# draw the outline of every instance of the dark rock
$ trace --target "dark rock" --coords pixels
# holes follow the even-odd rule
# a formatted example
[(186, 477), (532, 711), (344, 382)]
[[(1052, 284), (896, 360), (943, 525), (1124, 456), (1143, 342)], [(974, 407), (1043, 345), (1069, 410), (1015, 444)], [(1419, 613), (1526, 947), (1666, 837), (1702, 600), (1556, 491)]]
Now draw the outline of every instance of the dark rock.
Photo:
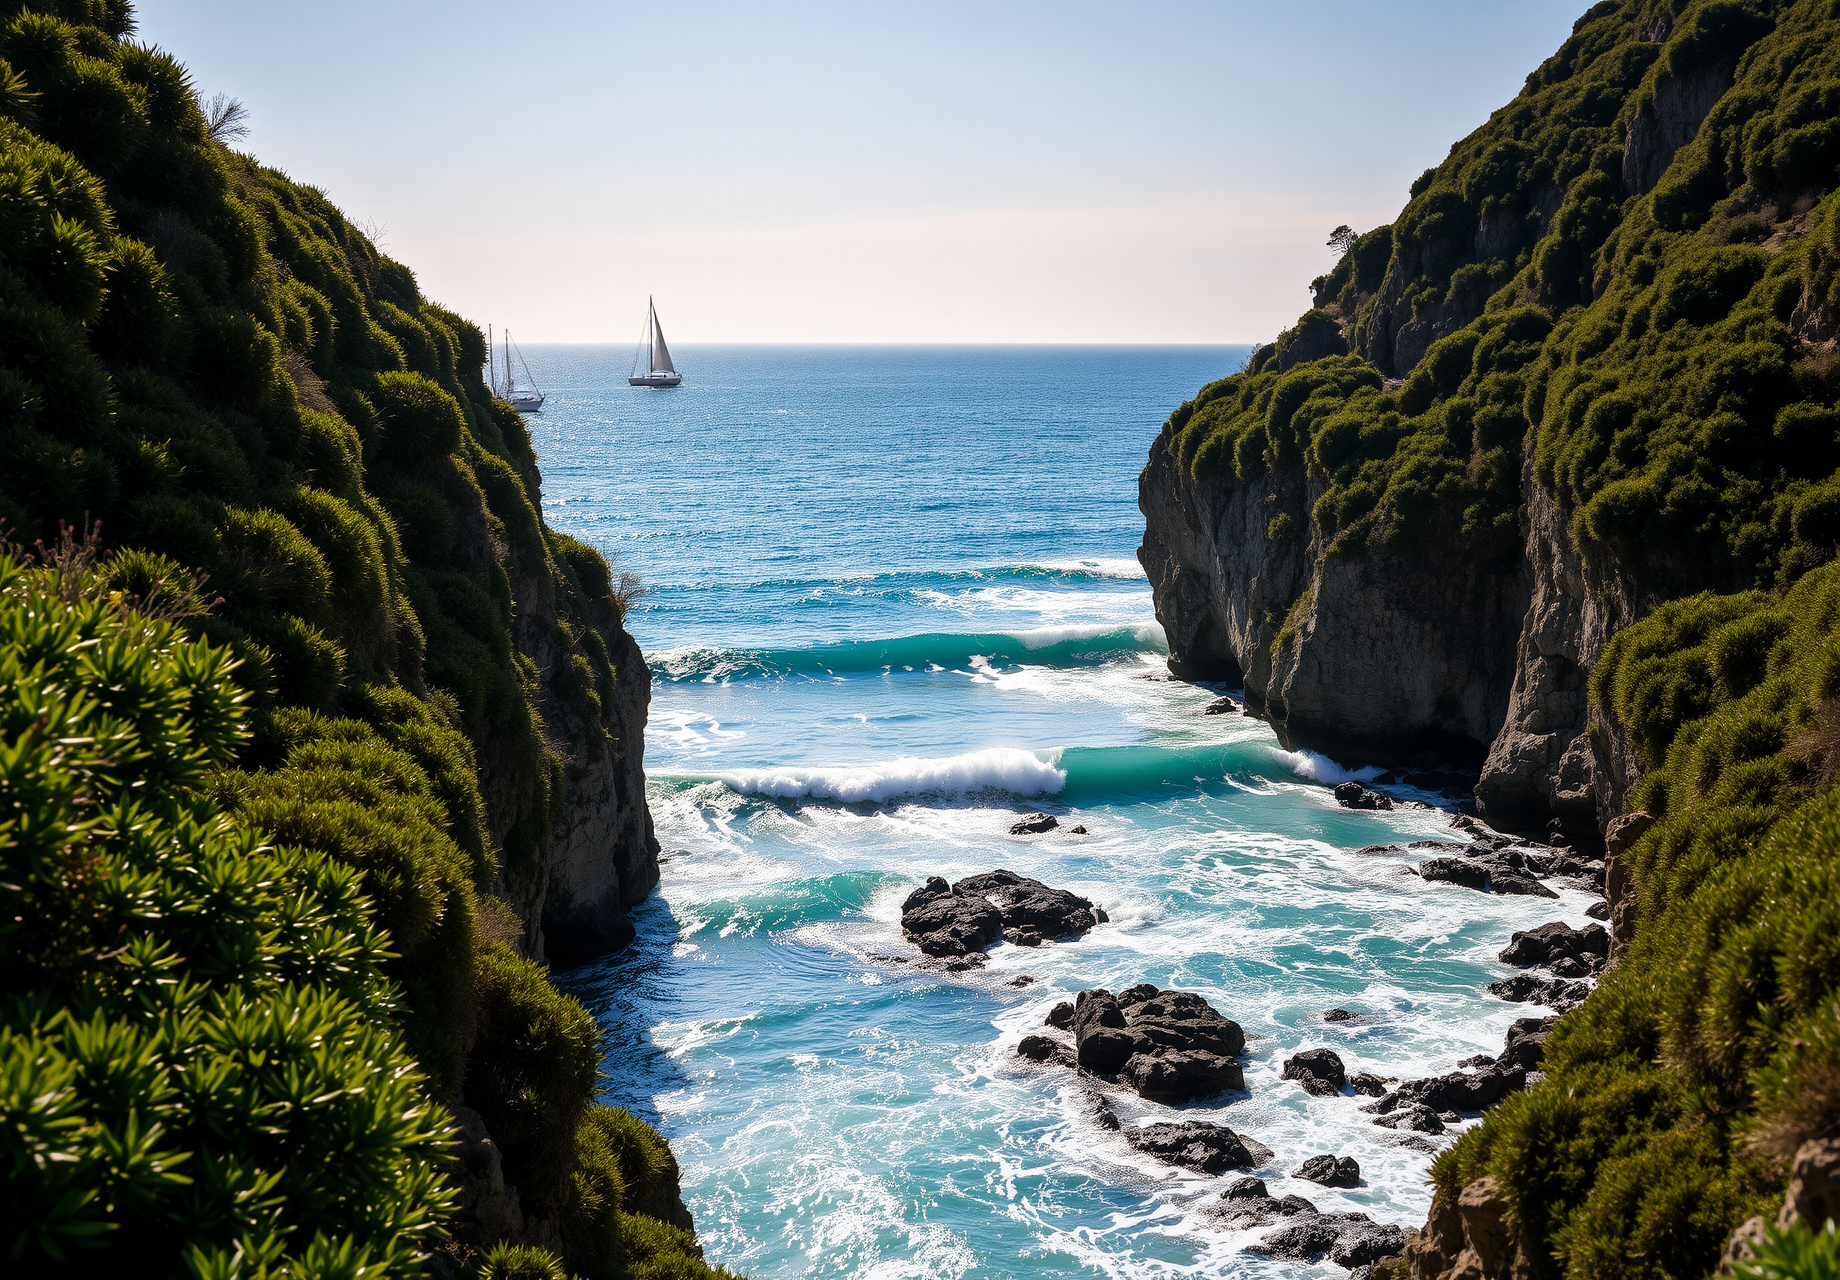
[(1534, 1002), (1563, 1010), (1579, 1004), (1589, 993), (1590, 989), (1585, 982), (1546, 978), (1530, 973), (1522, 973), (1486, 986), (1490, 993), (1510, 1002)]
[(1044, 1062), (1054, 1055), (1056, 1041), (1038, 1034), (1031, 1034), (1023, 1037), (1017, 1046), (1017, 1053), (1022, 1057), (1038, 1062)]
[(1552, 1025), (1557, 1019), (1550, 1018), (1520, 1018), (1513, 1023), (1507, 1035), (1503, 1052), (1497, 1060), (1503, 1067), (1517, 1067), (1529, 1071), (1536, 1069), (1543, 1060), (1544, 1047)]
[(1343, 1022), (1355, 1020), (1358, 1015), (1345, 1009), (1335, 1008), (1327, 1011), (1322, 1015), (1324, 1022)]
[(1420, 864), (1416, 869), (1420, 877), (1428, 881), (1452, 883), (1486, 892), (1490, 882), (1490, 873), (1487, 867), (1465, 859), (1453, 857), (1437, 857)]
[(1361, 1073), (1349, 1078), (1348, 1083), (1357, 1093), (1372, 1097), (1378, 1097), (1387, 1092), (1387, 1082), (1379, 1076), (1368, 1073)]
[(1103, 1075), (1116, 1073), (1143, 1096), (1158, 1101), (1179, 1102), (1225, 1090), (1244, 1088), (1243, 1070), (1236, 1059), (1246, 1043), (1243, 1030), (1192, 993), (1161, 990), (1147, 983), (1116, 994), (1100, 988), (1079, 993), (1067, 1025), (1075, 1035), (1080, 1066)]
[(1400, 1103), (1418, 1103), (1438, 1112), (1479, 1112), (1493, 1105), (1508, 1094), (1523, 1089), (1526, 1083), (1525, 1068), (1494, 1066), (1472, 1074), (1456, 1072), (1439, 1077), (1405, 1082), (1396, 1093)]
[(1352, 1157), (1338, 1157), (1331, 1155), (1319, 1155), (1307, 1159), (1291, 1176), (1315, 1182), (1328, 1187), (1356, 1187), (1360, 1182), (1360, 1172), (1358, 1164)]
[(1151, 1155), (1164, 1162), (1209, 1174), (1219, 1174), (1229, 1169), (1257, 1167), (1271, 1158), (1271, 1151), (1223, 1126), (1205, 1122), (1155, 1124), (1127, 1131), (1124, 1136), (1133, 1148)]
[[(1076, 825), (1070, 829), (1070, 834), (1087, 835), (1089, 830), (1083, 825)], [(1102, 913), (1095, 912), (1103, 922), (1104, 917)]]
[(1080, 1036), (1077, 1048), (1077, 1059), (1080, 1066), (1090, 1071), (1108, 1075), (1117, 1073), (1136, 1055), (1137, 1041), (1126, 1031), (1107, 1028), (1097, 1028)]
[(1033, 947), (1057, 937), (1085, 933), (1097, 925), (1102, 915), (1083, 897), (1001, 869), (948, 884), (942, 878), (932, 877), (903, 902), (902, 932), (928, 955), (940, 957), (979, 954), (1001, 936), (1016, 945)]
[(1022, 974), (1008, 981), (1005, 985), (1009, 987), (1018, 989), (1026, 987), (1033, 984), (1036, 980), (1032, 975)]
[(1557, 977), (1568, 979), (1578, 979), (1591, 976), (1595, 971), (1594, 966), (1576, 956), (1561, 956), (1550, 964), (1549, 969)]
[(1593, 919), (1606, 921), (1610, 919), (1610, 910), (1606, 900), (1598, 900), (1586, 908), (1586, 915)]
[(1563, 957), (1581, 958), (1587, 955), (1601, 958), (1608, 956), (1609, 934), (1602, 926), (1592, 925), (1583, 930), (1576, 930), (1562, 922), (1552, 922), (1533, 930), (1514, 932), (1509, 945), (1498, 955), (1501, 962), (1521, 968), (1549, 964)]
[(1295, 1081), (1306, 1091), (1318, 1097), (1336, 1094), (1346, 1082), (1345, 1068), (1339, 1056), (1329, 1049), (1304, 1050), (1283, 1062), (1280, 1078)]
[(1222, 1201), (1214, 1211), (1226, 1226), (1241, 1229), (1265, 1225), (1281, 1220), (1313, 1217), (1317, 1215), (1316, 1207), (1304, 1197), (1289, 1195), (1276, 1199), (1270, 1198), (1263, 1183), (1253, 1178), (1241, 1178), (1233, 1186), (1245, 1188), (1246, 1184), (1258, 1183), (1256, 1191), (1248, 1188), (1240, 1195), (1223, 1194)]
[(1457, 1064), (1460, 1068), (1471, 1069), (1482, 1066), (1493, 1065), (1496, 1060), (1493, 1055), (1481, 1054), (1459, 1060)]
[(1443, 1133), (1446, 1127), (1436, 1112), (1421, 1104), (1413, 1103), (1398, 1107), (1389, 1114), (1377, 1118), (1374, 1123), (1383, 1127), (1395, 1130), (1408, 1130), (1420, 1133)]
[(1238, 712), (1242, 709), (1242, 705), (1230, 697), (1223, 696), (1203, 709), (1202, 714), (1206, 716), (1211, 716)]
[(1095, 906), (1091, 909), (1096, 923), (1108, 923), (1110, 919), (1109, 914), (1102, 908)]
[(1221, 1200), (1241, 1200), (1269, 1198), (1269, 1192), (1266, 1184), (1262, 1179), (1251, 1176), (1245, 1176), (1234, 1180), (1221, 1194)]
[(1409, 846), (1403, 846), (1395, 844), (1365, 846), (1355, 851), (1357, 855), (1369, 856), (1374, 855), (1391, 855), (1400, 853)]
[(1375, 1223), (1363, 1213), (1301, 1215), (1294, 1221), (1267, 1236), (1247, 1250), (1283, 1260), (1319, 1261), (1325, 1256), (1339, 1265), (1351, 1268), (1366, 1265), (1397, 1254), (1405, 1247), (1405, 1234), (1400, 1227)]
[(1528, 875), (1516, 872), (1491, 872), (1489, 879), (1489, 890), (1497, 894), (1557, 898), (1558, 894)]
[(942, 878), (932, 877), (904, 901), (902, 911), (903, 933), (928, 955), (939, 957), (960, 956), (983, 951), (1000, 935), (1002, 916), (993, 904), (978, 895), (959, 895)]
[(1346, 782), (1335, 787), (1333, 793), (1336, 802), (1343, 807), (1351, 809), (1371, 811), (1392, 809), (1395, 805), (1391, 798), (1372, 791), (1354, 782)]
[(1010, 829), (1011, 835), (1037, 834), (1056, 829), (1059, 825), (1058, 819), (1052, 815), (1041, 813), (1034, 813), (1013, 824)]
[(1060, 1029), (1068, 1029), (1072, 1024), (1075, 1011), (1075, 1007), (1072, 1002), (1063, 1001), (1056, 1004), (1050, 1011), (1044, 1020), (1043, 1024)]
[(1173, 1103), (1182, 1102), (1228, 1090), (1244, 1091), (1245, 1085), (1242, 1066), (1236, 1061), (1213, 1053), (1176, 1050), (1166, 1050), (1155, 1056), (1144, 1053), (1133, 1054), (1119, 1074), (1122, 1079), (1146, 1099)]

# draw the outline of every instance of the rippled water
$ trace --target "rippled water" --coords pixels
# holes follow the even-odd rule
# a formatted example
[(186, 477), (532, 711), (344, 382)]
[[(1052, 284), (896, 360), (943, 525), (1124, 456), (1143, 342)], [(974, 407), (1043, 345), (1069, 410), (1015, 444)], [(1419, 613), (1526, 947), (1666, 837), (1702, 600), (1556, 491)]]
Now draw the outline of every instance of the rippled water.
[[(607, 1099), (657, 1120), (683, 1161), (685, 1191), (710, 1259), (759, 1277), (1334, 1275), (1340, 1268), (1264, 1261), (1240, 1252), (1258, 1234), (1223, 1231), (1208, 1218), (1221, 1182), (1146, 1160), (1093, 1122), (1095, 1087), (1012, 1052), (1053, 1003), (1085, 987), (1149, 982), (1201, 992), (1249, 1031), (1248, 1093), (1177, 1111), (1112, 1092), (1124, 1123), (1213, 1118), (1272, 1147), (1271, 1190), (1410, 1227), (1424, 1218), (1429, 1152), (1367, 1121), (1353, 1097), (1313, 1098), (1277, 1076), (1285, 1055), (1327, 1045), (1356, 1070), (1407, 1077), (1451, 1070), (1457, 1057), (1498, 1050), (1509, 1022), (1533, 1010), (1485, 996), (1507, 933), (1558, 917), (1582, 925), (1588, 896), (1563, 889), (1561, 902), (1491, 897), (1404, 874), (1410, 856), (1359, 855), (1362, 846), (1450, 834), (1438, 812), (1351, 813), (1334, 807), (1325, 784), (1345, 776), (1332, 761), (1283, 752), (1260, 722), (1201, 714), (1214, 693), (1162, 679), (1162, 639), (1134, 552), (1142, 534), (1135, 475), (1168, 410), (1243, 360), (1244, 349), (685, 349), (683, 388), (658, 393), (626, 387), (627, 352), (551, 346), (526, 352), (551, 401), (530, 425), (543, 464), (546, 517), (643, 577), (651, 592), (628, 620), (654, 668), (648, 790), (667, 862), (632, 949), (568, 978), (609, 1030)], [(898, 903), (928, 874), (957, 877), (1001, 866), (1088, 894), (1113, 918), (1083, 940), (1031, 950), (999, 944), (983, 973), (954, 979), (905, 966)], [(1285, 1178), (1305, 1157), (1325, 1151), (1357, 1157), (1363, 1185), (1340, 1192)], [(1064, 830), (1029, 838), (1006, 834), (1019, 811), (1056, 812)], [(1363, 1016), (1327, 1025), (1331, 1006)]]

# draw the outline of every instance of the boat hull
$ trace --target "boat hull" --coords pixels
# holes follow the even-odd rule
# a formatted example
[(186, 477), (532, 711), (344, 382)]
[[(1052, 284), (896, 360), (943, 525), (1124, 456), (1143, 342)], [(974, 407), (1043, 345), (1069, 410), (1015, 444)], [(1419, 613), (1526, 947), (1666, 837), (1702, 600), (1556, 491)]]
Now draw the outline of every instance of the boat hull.
[(545, 400), (546, 396), (529, 396), (517, 395), (508, 400), (512, 408), (521, 413), (532, 413), (540, 411)]
[(672, 374), (659, 374), (637, 375), (629, 377), (629, 385), (639, 387), (666, 388), (678, 386), (682, 380), (682, 374), (670, 373)]

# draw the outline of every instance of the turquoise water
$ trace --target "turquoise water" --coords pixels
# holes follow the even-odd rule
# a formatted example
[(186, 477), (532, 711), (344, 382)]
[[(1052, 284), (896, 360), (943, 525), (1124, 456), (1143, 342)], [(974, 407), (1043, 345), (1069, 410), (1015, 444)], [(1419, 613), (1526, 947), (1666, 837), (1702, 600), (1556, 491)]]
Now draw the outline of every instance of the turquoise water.
[[(1325, 784), (1348, 776), (1331, 760), (1285, 753), (1258, 721), (1200, 714), (1215, 693), (1162, 679), (1163, 640), (1134, 553), (1142, 535), (1135, 476), (1168, 411), (1244, 359), (1244, 349), (684, 349), (685, 385), (666, 393), (626, 387), (627, 351), (549, 346), (526, 353), (550, 402), (530, 423), (544, 472), (545, 516), (648, 584), (628, 621), (654, 668), (648, 790), (665, 856), (660, 893), (636, 912), (636, 945), (567, 979), (609, 1029), (606, 1098), (659, 1123), (682, 1160), (685, 1193), (710, 1259), (757, 1277), (1299, 1276), (1342, 1272), (1241, 1254), (1258, 1233), (1221, 1231), (1205, 1213), (1221, 1182), (1145, 1160), (1093, 1122), (1095, 1086), (1013, 1054), (1051, 1005), (1084, 987), (1152, 982), (1201, 992), (1250, 1033), (1249, 1092), (1181, 1113), (1222, 1122), (1272, 1147), (1271, 1190), (1410, 1227), (1424, 1220), (1429, 1152), (1367, 1121), (1352, 1098), (1313, 1098), (1277, 1076), (1284, 1056), (1327, 1045), (1356, 1070), (1407, 1077), (1451, 1070), (1459, 1057), (1498, 1050), (1511, 1019), (1535, 1011), (1488, 998), (1479, 987), (1510, 972), (1493, 958), (1511, 931), (1559, 917), (1582, 926), (1588, 896), (1564, 889), (1560, 903), (1487, 896), (1403, 874), (1406, 858), (1355, 854), (1364, 845), (1449, 835), (1437, 812), (1351, 813), (1334, 807)], [(898, 903), (928, 874), (957, 877), (1001, 866), (1088, 894), (1113, 918), (1081, 941), (1029, 950), (999, 944), (983, 973), (951, 978), (904, 965)], [(1364, 1185), (1338, 1192), (1285, 1177), (1309, 1154), (1355, 1155)], [(1037, 808), (1090, 832), (1009, 837), (1016, 814)], [(1126, 1126), (1177, 1117), (1171, 1109), (1110, 1093)], [(1320, 1013), (1337, 1005), (1365, 1015), (1356, 1023), (1323, 1024)]]

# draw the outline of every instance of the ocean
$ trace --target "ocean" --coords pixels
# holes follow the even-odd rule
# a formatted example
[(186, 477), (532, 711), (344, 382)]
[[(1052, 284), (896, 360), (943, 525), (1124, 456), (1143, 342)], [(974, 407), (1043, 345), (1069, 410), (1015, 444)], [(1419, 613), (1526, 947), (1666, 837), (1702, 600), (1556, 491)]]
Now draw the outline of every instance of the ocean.
[[(1334, 805), (1328, 787), (1351, 776), (1337, 761), (1283, 750), (1261, 721), (1202, 712), (1218, 692), (1168, 680), (1149, 587), (1134, 557), (1143, 529), (1135, 488), (1148, 446), (1172, 408), (1243, 363), (1247, 348), (681, 348), (682, 388), (629, 389), (625, 349), (551, 346), (524, 352), (549, 402), (528, 421), (543, 471), (545, 517), (645, 584), (627, 619), (653, 670), (647, 789), (664, 854), (660, 890), (635, 912), (636, 944), (563, 978), (608, 1031), (603, 1099), (655, 1122), (679, 1154), (685, 1194), (709, 1260), (761, 1279), (788, 1277), (1329, 1276), (1340, 1267), (1261, 1259), (1208, 1214), (1225, 1181), (1154, 1162), (1096, 1123), (1096, 1085), (1014, 1053), (1052, 1005), (1087, 987), (1150, 983), (1199, 992), (1248, 1031), (1247, 1093), (1177, 1110), (1105, 1090), (1126, 1127), (1168, 1119), (1213, 1119), (1270, 1147), (1269, 1189), (1411, 1229), (1424, 1221), (1434, 1140), (1375, 1127), (1354, 1097), (1312, 1097), (1279, 1076), (1282, 1059), (1304, 1048), (1333, 1048), (1353, 1072), (1408, 1078), (1452, 1071), (1460, 1057), (1498, 1052), (1512, 1019), (1547, 1011), (1487, 996), (1510, 932), (1558, 918), (1583, 927), (1592, 895), (1562, 887), (1560, 901), (1486, 895), (1407, 874), (1408, 855), (1358, 854), (1363, 847), (1451, 836), (1445, 812), (1349, 812)], [(900, 901), (929, 875), (958, 878), (1001, 866), (1089, 896), (1112, 918), (1081, 940), (1028, 949), (999, 943), (982, 972), (951, 975), (917, 969), (899, 928)], [(1355, 1156), (1362, 1185), (1337, 1191), (1286, 1176), (1311, 1154)], [(1009, 825), (1036, 809), (1059, 816), (1059, 831), (1015, 838)]]

